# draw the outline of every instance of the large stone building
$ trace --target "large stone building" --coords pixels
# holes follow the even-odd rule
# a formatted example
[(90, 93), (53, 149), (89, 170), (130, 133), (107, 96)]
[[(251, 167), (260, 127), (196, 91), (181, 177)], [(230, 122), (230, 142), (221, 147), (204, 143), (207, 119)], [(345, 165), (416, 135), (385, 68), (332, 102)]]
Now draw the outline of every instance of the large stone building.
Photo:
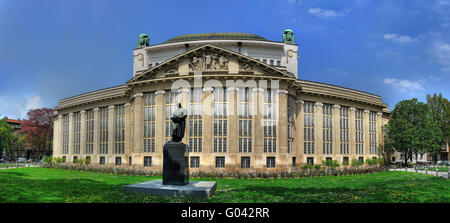
[(129, 166), (154, 170), (162, 170), (162, 150), (164, 143), (170, 139), (171, 131), (170, 117), (178, 102), (188, 109), (189, 116), (186, 120), (186, 133), (183, 142), (189, 145), (189, 159), (191, 171), (200, 170), (210, 171), (235, 170), (293, 170), (306, 163), (319, 164), (326, 159), (337, 160), (341, 163), (357, 159), (364, 160), (379, 156), (378, 148), (383, 138), (381, 128), (387, 121), (385, 117), (388, 108), (377, 95), (334, 85), (298, 79), (298, 46), (294, 41), (293, 30), (286, 30), (282, 36), (282, 42), (271, 41), (256, 35), (241, 33), (218, 33), (181, 35), (160, 44), (150, 45), (148, 36), (143, 34), (139, 37), (138, 46), (133, 52), (133, 74), (130, 80), (122, 85), (90, 92), (60, 100), (54, 114), (54, 156), (65, 157), (67, 162), (72, 162), (78, 158), (89, 158), (92, 164)]

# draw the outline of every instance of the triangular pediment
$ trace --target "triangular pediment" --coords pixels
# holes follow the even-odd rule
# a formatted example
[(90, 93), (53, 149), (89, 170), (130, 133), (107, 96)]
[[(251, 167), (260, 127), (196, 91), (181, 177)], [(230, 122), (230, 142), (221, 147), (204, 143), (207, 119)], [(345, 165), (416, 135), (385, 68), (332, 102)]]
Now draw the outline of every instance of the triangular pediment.
[(205, 74), (210, 73), (235, 74), (262, 75), (280, 76), (281, 77), (293, 78), (293, 75), (285, 71), (281, 70), (255, 59), (234, 51), (211, 45), (203, 45), (169, 59), (164, 62), (137, 75), (126, 83), (130, 84), (148, 80), (157, 79), (168, 77), (189, 75), (195, 72), (201, 72)]

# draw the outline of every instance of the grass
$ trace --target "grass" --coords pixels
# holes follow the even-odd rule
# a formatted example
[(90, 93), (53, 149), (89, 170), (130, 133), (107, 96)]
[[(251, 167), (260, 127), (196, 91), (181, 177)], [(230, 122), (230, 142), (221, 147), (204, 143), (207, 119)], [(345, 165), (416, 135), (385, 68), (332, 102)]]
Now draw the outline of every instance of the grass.
[(359, 175), (333, 176), (308, 178), (272, 179), (194, 179), (196, 180), (215, 180), (218, 186), (215, 195), (208, 198), (171, 197), (125, 192), (123, 186), (155, 179), (161, 179), (161, 177), (118, 175), (35, 167), (31, 168), (5, 169), (0, 171), (0, 202), (136, 202), (229, 202), (233, 203), (264, 202), (450, 202), (450, 180), (440, 177), (408, 172), (384, 172)]
[[(450, 167), (439, 167), (438, 170), (438, 172), (448, 172), (448, 168)], [(434, 167), (432, 168), (428, 168), (428, 171), (434, 171), (437, 169)]]

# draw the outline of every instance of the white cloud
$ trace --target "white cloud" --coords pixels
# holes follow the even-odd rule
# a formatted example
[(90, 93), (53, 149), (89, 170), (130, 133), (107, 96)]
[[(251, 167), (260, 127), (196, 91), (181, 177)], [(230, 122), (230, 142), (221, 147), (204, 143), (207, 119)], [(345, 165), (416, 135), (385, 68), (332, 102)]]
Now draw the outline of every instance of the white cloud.
[(302, 0), (287, 0), (288, 3), (293, 4), (297, 3), (300, 4), (302, 3)]
[(424, 85), (424, 80), (411, 81), (409, 80), (401, 80), (394, 78), (386, 78), (383, 80), (384, 84), (389, 85), (396, 91), (402, 93), (406, 93), (410, 95), (413, 95), (417, 93), (417, 92), (421, 92), (425, 90)]
[(413, 42), (419, 40), (416, 38), (414, 38), (407, 35), (399, 35), (395, 34), (391, 33), (393, 34), (384, 34), (383, 37), (386, 40), (392, 41), (392, 42), (400, 44)]
[(311, 8), (308, 10), (308, 14), (309, 13), (316, 16), (320, 18), (326, 19), (336, 17), (342, 16), (346, 16), (349, 12), (349, 10), (344, 10), (340, 12), (335, 12), (337, 11), (332, 10), (317, 8)]
[(18, 115), (22, 118), (26, 118), (26, 116), (27, 112), (31, 109), (41, 108), (43, 106), (42, 103), (41, 97), (37, 95), (34, 96), (25, 98), (25, 102), (23, 103), (15, 104), (17, 105), (18, 113), (19, 113)]

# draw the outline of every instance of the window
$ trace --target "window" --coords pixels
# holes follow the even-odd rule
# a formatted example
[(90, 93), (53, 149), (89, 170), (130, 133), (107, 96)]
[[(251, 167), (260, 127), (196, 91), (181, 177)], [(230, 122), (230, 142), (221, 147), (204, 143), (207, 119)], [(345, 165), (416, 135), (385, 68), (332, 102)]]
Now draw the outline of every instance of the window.
[(117, 154), (123, 154), (124, 152), (125, 129), (124, 110), (124, 105), (119, 105), (115, 106), (115, 124), (114, 122), (115, 134), (114, 153)]
[(91, 157), (89, 156), (86, 157), (86, 162), (89, 163), (90, 163), (91, 159)]
[(363, 163), (364, 163), (364, 157), (359, 157), (359, 161)]
[(152, 166), (152, 156), (144, 156), (144, 165), (145, 167), (149, 167)]
[(271, 59), (270, 61), (270, 65), (272, 65), (273, 67), (274, 63), (274, 60)]
[(115, 165), (121, 165), (121, 157), (116, 157), (115, 160)]
[(295, 100), (292, 96), (288, 96), (287, 105), (287, 125), (288, 143), (287, 142), (288, 149), (288, 153), (291, 153), (292, 150), (295, 137), (295, 121), (294, 117), (295, 105)]
[(239, 88), (238, 95), (238, 104), (239, 134), (238, 151), (241, 153), (252, 153), (252, 88)]
[(349, 107), (341, 106), (340, 111), (340, 154), (349, 154)]
[(262, 62), (266, 64), (267, 64), (267, 59), (263, 59), (263, 61)]
[(296, 157), (292, 157), (292, 167), (295, 167), (296, 165)]
[[(377, 159), (377, 157), (372, 157), (373, 160)], [(422, 153), (421, 155), (423, 155)]]
[(227, 90), (224, 88), (215, 88), (213, 94), (214, 98), (214, 102), (213, 127), (213, 151), (221, 153), (222, 152), (227, 152), (227, 112), (226, 105)]
[(225, 157), (221, 156), (222, 157), (216, 157), (216, 168), (224, 168), (225, 166)]
[(349, 157), (343, 157), (343, 163), (344, 165), (348, 165), (349, 163)]
[(277, 144), (276, 140), (277, 136), (277, 107), (278, 109), (277, 102), (277, 97), (276, 92), (272, 91), (272, 89), (267, 89), (264, 93), (263, 120), (264, 142), (264, 153), (276, 153)]
[(63, 118), (63, 141), (62, 154), (68, 154), (69, 150), (69, 117), (68, 115), (64, 115)]
[(86, 154), (92, 154), (93, 152), (93, 147), (94, 137), (93, 139), (94, 133), (94, 112), (92, 109), (86, 111), (86, 150)]
[(376, 125), (376, 120), (377, 116), (376, 112), (370, 112), (369, 115), (369, 142), (370, 148), (369, 146), (370, 154), (377, 154), (377, 141), (376, 139), (377, 135), (376, 130), (377, 132)]
[(189, 120), (189, 152), (202, 152), (202, 88), (195, 88), (190, 90), (190, 99)]
[(275, 157), (267, 157), (266, 160), (266, 164), (267, 168), (275, 168)]
[(361, 109), (356, 109), (355, 115), (356, 137), (356, 154), (364, 154), (364, 142), (363, 137), (364, 139), (363, 130), (363, 110)]
[(333, 153), (332, 148), (333, 146), (332, 141), (333, 143), (332, 130), (332, 110), (333, 106), (330, 104), (323, 104), (323, 154), (331, 154)]
[(81, 113), (79, 112), (73, 114), (73, 153), (75, 154), (79, 154), (80, 152), (80, 141), (81, 123)]
[(73, 159), (73, 163), (76, 163), (77, 161), (77, 156), (74, 156)]
[(100, 115), (100, 148), (99, 153), (102, 154), (107, 154), (108, 152), (108, 109), (107, 107), (103, 107), (99, 109)]
[(129, 166), (133, 165), (132, 164), (132, 157), (130, 155), (129, 160)]
[(66, 161), (66, 156), (61, 157), (63, 158), (63, 161), (61, 162), (65, 163)]
[(331, 161), (332, 159), (332, 157), (326, 157), (326, 161)]
[(200, 157), (198, 156), (194, 156), (190, 158), (191, 163), (190, 164), (191, 168), (199, 168), (200, 162)]
[(156, 97), (155, 93), (145, 93), (143, 97), (144, 103), (144, 121), (144, 148), (144, 152), (155, 152), (155, 120), (156, 109), (155, 104)]
[(310, 165), (314, 165), (314, 158), (312, 157), (307, 157), (307, 164)]
[(315, 120), (314, 109), (314, 102), (305, 101), (303, 105), (304, 113), (304, 154), (314, 154), (314, 144), (315, 140), (314, 135), (314, 124)]
[(241, 168), (250, 168), (250, 157), (241, 157)]
[(275, 61), (277, 62), (277, 66), (281, 66), (281, 61), (279, 60)]
[(178, 92), (172, 91), (166, 91), (165, 94), (165, 141), (167, 142), (171, 140), (171, 135), (173, 126), (172, 125), (171, 117), (172, 115), (178, 107)]
[(100, 157), (99, 165), (100, 163), (100, 165), (104, 165), (105, 163), (105, 157)]

